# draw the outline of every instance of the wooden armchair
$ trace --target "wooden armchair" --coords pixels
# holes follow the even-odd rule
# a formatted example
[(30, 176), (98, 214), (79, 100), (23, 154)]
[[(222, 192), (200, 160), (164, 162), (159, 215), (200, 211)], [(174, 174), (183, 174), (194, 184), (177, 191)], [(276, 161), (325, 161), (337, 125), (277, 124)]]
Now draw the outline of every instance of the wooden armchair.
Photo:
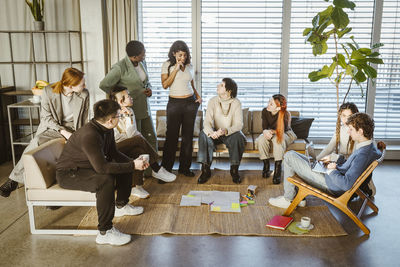
[[(370, 164), (364, 172), (359, 177), (350, 189), (338, 197), (324, 192), (308, 184), (296, 175), (288, 178), (288, 181), (298, 187), (298, 192), (295, 198), (287, 209), (283, 215), (287, 216), (291, 214), (298, 204), (308, 195), (312, 195), (321, 199), (333, 205), (339, 209), (352, 219), (365, 234), (369, 235), (370, 231), (359, 219), (367, 204), (374, 212), (378, 213), (378, 207), (373, 202), (360, 188), (360, 187), (378, 165), (378, 164), (382, 162), (385, 154), (386, 145), (382, 142), (378, 142), (378, 148), (383, 152), (381, 157)], [(357, 215), (348, 207), (349, 201), (355, 192), (363, 201), (362, 205)]]

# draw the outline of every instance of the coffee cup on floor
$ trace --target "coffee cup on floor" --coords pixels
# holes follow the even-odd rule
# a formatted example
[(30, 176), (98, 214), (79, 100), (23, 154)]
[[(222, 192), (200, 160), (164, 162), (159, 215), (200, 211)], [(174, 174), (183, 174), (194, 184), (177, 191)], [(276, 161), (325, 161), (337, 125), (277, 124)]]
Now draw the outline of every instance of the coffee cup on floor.
[(306, 229), (310, 227), (311, 223), (311, 218), (309, 217), (302, 217), (300, 223), (301, 227)]
[(141, 157), (144, 161), (149, 162), (149, 154), (142, 154), (138, 157)]

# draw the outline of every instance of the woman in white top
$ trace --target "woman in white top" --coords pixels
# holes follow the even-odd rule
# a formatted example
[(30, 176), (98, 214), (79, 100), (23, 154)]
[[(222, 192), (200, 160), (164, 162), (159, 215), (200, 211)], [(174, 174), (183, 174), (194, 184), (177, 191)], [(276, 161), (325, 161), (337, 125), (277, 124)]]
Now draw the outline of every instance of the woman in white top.
[(330, 161), (336, 161), (340, 155), (344, 155), (346, 159), (352, 152), (355, 144), (351, 138), (347, 130), (348, 126), (346, 124), (348, 118), (353, 114), (358, 112), (358, 108), (355, 104), (350, 102), (346, 102), (341, 105), (339, 109), (339, 114), (336, 126), (336, 131), (327, 146), (321, 152), (315, 159), (320, 160), (329, 155), (330, 155)]
[(169, 60), (163, 63), (161, 77), (162, 85), (164, 89), (169, 88), (169, 100), (167, 106), (167, 123), (166, 140), (163, 151), (163, 156), (162, 165), (167, 171), (171, 172), (174, 163), (180, 129), (182, 126), (182, 139), (180, 153), (180, 163), (178, 172), (193, 178), (194, 174), (190, 169), (192, 158), (192, 144), (194, 124), (198, 108), (202, 101), (200, 96), (196, 90), (194, 84), (190, 53), (189, 49), (185, 42), (178, 40), (173, 43), (168, 54)]
[[(135, 115), (132, 109), (133, 103), (132, 97), (130, 96), (126, 87), (116, 85), (111, 90), (110, 95), (110, 99), (118, 103), (121, 107), (120, 114), (121, 116), (117, 125), (114, 129), (114, 135), (117, 147), (117, 149), (126, 155), (132, 158), (136, 158), (143, 154), (149, 154), (149, 163), (152, 170), (152, 176), (165, 182), (172, 182), (176, 177), (174, 174), (167, 172), (164, 168), (159, 166), (158, 162), (158, 154), (151, 145), (137, 129)], [(140, 198), (145, 198), (149, 197), (149, 193), (143, 188), (143, 170), (133, 170), (133, 182), (135, 186), (131, 189), (131, 194)]]

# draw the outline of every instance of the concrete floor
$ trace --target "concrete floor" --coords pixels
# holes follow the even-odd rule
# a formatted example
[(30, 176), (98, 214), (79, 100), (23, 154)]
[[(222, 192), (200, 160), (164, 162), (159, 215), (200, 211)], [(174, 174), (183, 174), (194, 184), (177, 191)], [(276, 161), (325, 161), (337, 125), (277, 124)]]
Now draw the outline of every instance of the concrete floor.
[[(363, 220), (371, 230), (371, 236), (365, 236), (354, 223), (335, 208), (330, 207), (331, 211), (349, 234), (348, 236), (332, 238), (310, 238), (223, 236), (214, 235), (206, 236), (180, 236), (172, 235), (150, 236), (133, 236), (133, 240), (130, 244), (120, 247), (114, 247), (106, 245), (96, 245), (94, 236), (66, 236), (34, 235), (30, 234), (28, 217), (23, 187), (19, 189), (8, 198), (0, 198), (0, 266), (197, 266), (289, 266), (400, 266), (397, 260), (400, 249), (400, 237), (398, 220), (400, 187), (396, 184), (400, 171), (400, 161), (386, 161), (374, 171), (374, 179), (377, 189), (376, 204), (380, 208), (379, 215), (371, 215), (371, 210), (367, 208)], [(44, 208), (38, 210), (38, 223), (68, 226), (78, 224), (87, 208), (64, 207), (56, 211), (49, 211)], [(245, 159), (240, 169), (261, 169), (261, 163), (255, 159)], [(5, 181), (11, 169), (11, 163), (0, 164), (0, 182)], [(229, 168), (225, 158), (212, 165), (219, 168)], [(192, 167), (199, 167), (194, 163)]]

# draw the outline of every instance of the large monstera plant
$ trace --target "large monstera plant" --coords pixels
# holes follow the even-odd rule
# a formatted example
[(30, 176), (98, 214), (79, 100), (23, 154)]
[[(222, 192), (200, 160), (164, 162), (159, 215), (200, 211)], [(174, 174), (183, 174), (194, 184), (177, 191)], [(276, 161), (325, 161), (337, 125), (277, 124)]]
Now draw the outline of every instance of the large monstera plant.
[[(333, 37), (335, 48), (335, 53), (330, 64), (324, 65), (321, 69), (311, 72), (308, 76), (311, 82), (315, 82), (328, 77), (336, 87), (337, 99), (337, 107), (339, 110), (339, 87), (341, 82), (345, 79), (350, 78), (348, 90), (343, 100), (344, 103), (354, 80), (361, 89), (361, 95), (364, 96), (362, 85), (368, 78), (374, 80), (377, 76), (377, 71), (371, 63), (376, 64), (383, 64), (383, 60), (379, 56), (378, 48), (384, 45), (381, 43), (377, 43), (368, 48), (363, 48), (358, 45), (353, 35), (345, 39), (351, 32), (352, 28), (348, 27), (350, 21), (345, 9), (353, 10), (356, 6), (354, 2), (346, 0), (333, 0), (333, 5), (329, 5), (326, 9), (318, 13), (312, 20), (312, 27), (304, 29), (303, 34), (306, 38), (306, 42), (308, 42), (312, 45), (312, 49), (314, 56), (322, 55), (326, 53), (328, 49), (327, 41)], [(324, 0), (326, 3), (330, 0)]]

